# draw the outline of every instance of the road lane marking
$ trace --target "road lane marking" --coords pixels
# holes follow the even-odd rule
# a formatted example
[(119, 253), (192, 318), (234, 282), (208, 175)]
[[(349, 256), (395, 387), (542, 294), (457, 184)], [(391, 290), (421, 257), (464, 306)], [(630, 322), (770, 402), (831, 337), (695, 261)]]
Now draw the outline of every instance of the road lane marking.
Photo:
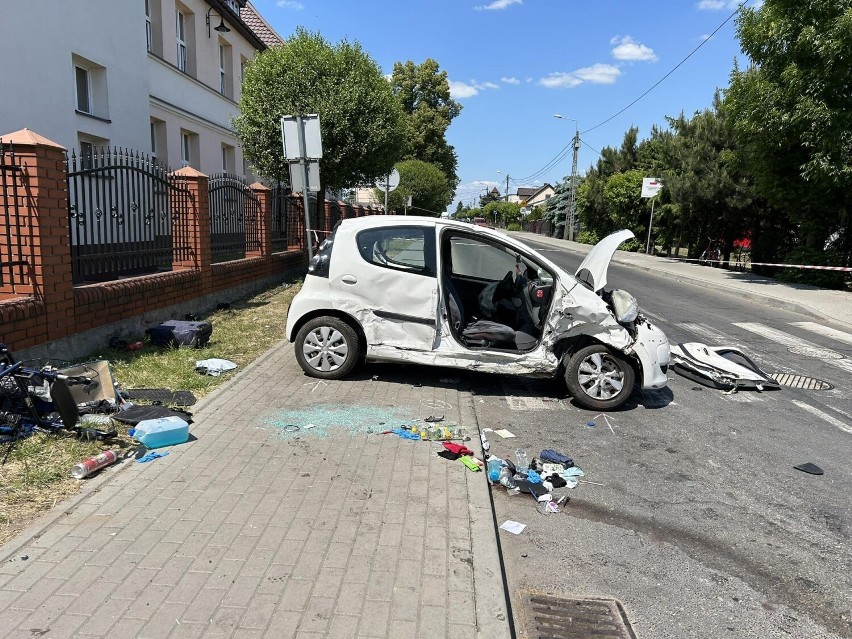
[(847, 372), (852, 373), (852, 359), (847, 359), (841, 354), (790, 334), (772, 328), (758, 323), (734, 323), (733, 325), (757, 334), (787, 347), (791, 353), (822, 360), (824, 362), (842, 369)]
[(793, 322), (790, 324), (815, 333), (844, 343), (852, 345), (852, 334), (851, 334), (812, 322)]
[(852, 427), (828, 414), (806, 403), (793, 399), (792, 402), (800, 408), (818, 417), (828, 423), (847, 433), (852, 434)]

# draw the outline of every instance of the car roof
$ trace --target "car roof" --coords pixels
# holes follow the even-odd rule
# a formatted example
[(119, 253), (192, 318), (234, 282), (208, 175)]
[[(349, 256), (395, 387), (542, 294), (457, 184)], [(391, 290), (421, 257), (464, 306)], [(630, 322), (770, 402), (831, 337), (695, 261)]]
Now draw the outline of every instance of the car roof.
[(341, 221), (341, 225), (345, 225), (347, 229), (355, 230), (387, 226), (411, 225), (422, 226), (440, 226), (459, 229), (468, 232), (475, 232), (504, 240), (510, 237), (499, 231), (484, 227), (473, 227), (468, 223), (453, 219), (422, 216), (400, 215), (373, 215), (354, 218), (347, 218)]

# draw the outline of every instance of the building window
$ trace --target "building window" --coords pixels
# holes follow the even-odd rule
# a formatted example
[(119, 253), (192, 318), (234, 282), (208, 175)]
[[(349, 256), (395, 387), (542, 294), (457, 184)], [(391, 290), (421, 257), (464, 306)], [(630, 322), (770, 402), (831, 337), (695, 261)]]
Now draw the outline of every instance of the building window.
[(80, 140), (79, 144), (80, 148), (80, 169), (88, 169), (92, 168), (93, 164), (94, 146), (92, 142), (83, 140)]
[(151, 17), (151, 13), (150, 0), (145, 0), (146, 29), (147, 52), (153, 52), (153, 33)]
[(221, 156), (222, 162), (222, 171), (226, 173), (235, 173), (235, 147), (223, 143)]
[(74, 88), (75, 94), (74, 99), (75, 109), (78, 113), (90, 115), (105, 119), (109, 117), (107, 98), (107, 81), (106, 68), (72, 53), (72, 69), (74, 76)]
[(226, 71), (226, 49), (225, 45), (219, 44), (219, 63), (220, 85), (220, 92), (222, 95), (226, 95), (226, 80), (227, 76)]
[(176, 26), (177, 48), (177, 66), (182, 72), (187, 73), (187, 46), (186, 17), (179, 9), (176, 13)]
[(157, 139), (156, 130), (156, 122), (152, 120), (150, 123), (150, 136), (151, 154), (152, 158), (156, 158), (158, 151)]
[(80, 66), (75, 66), (76, 96), (76, 107), (78, 111), (92, 115), (91, 88), (91, 83), (88, 69)]
[(184, 166), (187, 166), (191, 164), (192, 154), (192, 145), (191, 134), (183, 132), (181, 134), (181, 160)]

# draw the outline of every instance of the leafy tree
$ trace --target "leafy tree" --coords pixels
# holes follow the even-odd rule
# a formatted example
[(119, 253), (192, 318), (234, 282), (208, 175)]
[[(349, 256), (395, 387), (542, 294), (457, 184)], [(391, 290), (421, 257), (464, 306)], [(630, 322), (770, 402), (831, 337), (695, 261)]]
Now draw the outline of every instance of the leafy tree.
[(751, 65), (745, 70), (734, 69), (726, 99), (742, 149), (743, 162), (753, 173), (756, 187), (774, 208), (785, 212), (800, 228), (799, 234), (807, 247), (818, 250), (825, 249), (827, 239), (836, 233), (840, 235), (847, 263), (852, 252), (852, 130), (852, 66), (849, 62), (849, 52), (852, 48), (852, 4), (847, 0), (766, 0), (759, 9), (742, 9), (736, 29), (743, 51), (750, 57)]
[(494, 201), (483, 207), (483, 212), (482, 216), (490, 223), (494, 223), (498, 226), (505, 227), (510, 223), (517, 223), (520, 219), (521, 215), (520, 210), (522, 206), (518, 203), (514, 203), (502, 201)]
[(395, 64), (391, 80), (391, 87), (405, 114), (405, 147), (404, 158), (424, 161), (438, 166), (448, 178), (453, 194), (459, 182), (457, 171), (457, 156), (455, 150), (446, 140), (446, 132), (453, 119), (459, 115), (463, 107), (451, 98), (446, 71), (441, 71), (437, 62), (430, 58), (418, 66), (411, 61)]
[(284, 115), (319, 113), (322, 131), (323, 157), (320, 161), (320, 175), (324, 189), (340, 189), (355, 184), (369, 183), (387, 172), (399, 158), (403, 139), (402, 111), (378, 65), (364, 52), (359, 44), (344, 40), (336, 45), (329, 44), (318, 34), (300, 29), (282, 45), (264, 50), (247, 66), (242, 88), (239, 114), (233, 122), (249, 162), (259, 174), (271, 179), (279, 179), (288, 174), (281, 141), (280, 118)]
[(641, 189), (643, 172), (636, 170), (631, 170), (612, 175), (607, 180), (604, 186), (604, 194), (615, 229), (627, 228), (633, 230), (636, 235), (641, 237), (643, 232), (647, 230), (647, 225), (643, 226), (645, 203), (641, 197)]
[[(417, 160), (406, 160), (397, 164), (396, 168), (400, 175), (400, 182), (398, 187), (388, 195), (388, 207), (390, 211), (401, 212), (410, 196), (414, 212), (419, 215), (439, 216), (446, 208), (452, 200), (452, 192), (446, 176), (438, 166)], [(375, 195), (380, 201), (384, 201), (384, 191), (376, 188)]]
[(480, 196), (480, 203), (479, 201), (480, 208), (483, 207), (492, 202), (500, 202), (502, 199), (496, 187), (491, 190)]

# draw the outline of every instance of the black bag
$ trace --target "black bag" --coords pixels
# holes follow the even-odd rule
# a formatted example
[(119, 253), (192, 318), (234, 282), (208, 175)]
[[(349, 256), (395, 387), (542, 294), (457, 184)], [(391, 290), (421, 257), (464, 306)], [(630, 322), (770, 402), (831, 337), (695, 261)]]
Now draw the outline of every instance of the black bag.
[(191, 346), (197, 348), (203, 347), (207, 344), (212, 333), (212, 326), (209, 322), (199, 321), (170, 320), (155, 327), (147, 329), (146, 332), (150, 337), (152, 344), (160, 346)]

